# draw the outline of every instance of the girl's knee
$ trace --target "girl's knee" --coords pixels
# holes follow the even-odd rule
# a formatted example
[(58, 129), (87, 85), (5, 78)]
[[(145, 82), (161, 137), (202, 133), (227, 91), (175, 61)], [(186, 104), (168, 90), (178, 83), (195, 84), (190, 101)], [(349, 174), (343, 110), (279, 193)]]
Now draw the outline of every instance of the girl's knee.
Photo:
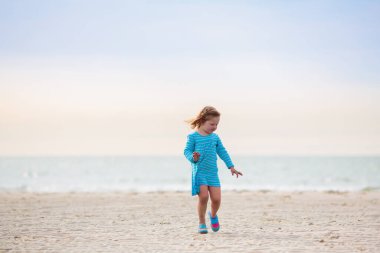
[(208, 195), (204, 194), (199, 194), (199, 201), (202, 203), (207, 203), (208, 201)]
[(215, 198), (217, 199), (213, 199), (211, 200), (213, 204), (218, 205), (222, 204), (221, 203), (221, 199), (219, 198)]

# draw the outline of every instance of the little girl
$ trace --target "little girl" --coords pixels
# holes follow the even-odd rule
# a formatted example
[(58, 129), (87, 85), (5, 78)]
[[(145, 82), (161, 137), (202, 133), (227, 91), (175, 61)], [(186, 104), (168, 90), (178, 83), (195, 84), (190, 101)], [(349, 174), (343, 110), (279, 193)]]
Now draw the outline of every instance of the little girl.
[(217, 134), (213, 133), (217, 128), (220, 118), (220, 113), (214, 107), (206, 106), (201, 111), (196, 118), (187, 121), (195, 131), (187, 136), (187, 142), (184, 151), (184, 155), (192, 163), (192, 195), (198, 195), (199, 199), (198, 204), (199, 226), (199, 233), (204, 234), (208, 232), (205, 222), (205, 216), (209, 194), (211, 199), (211, 212), (208, 213), (211, 221), (211, 227), (214, 232), (218, 231), (220, 227), (217, 214), (221, 201), (221, 194), (220, 183), (218, 175), (217, 160), (217, 155), (222, 159), (231, 172), (232, 176), (236, 173), (236, 177), (243, 174), (235, 169), (230, 157)]

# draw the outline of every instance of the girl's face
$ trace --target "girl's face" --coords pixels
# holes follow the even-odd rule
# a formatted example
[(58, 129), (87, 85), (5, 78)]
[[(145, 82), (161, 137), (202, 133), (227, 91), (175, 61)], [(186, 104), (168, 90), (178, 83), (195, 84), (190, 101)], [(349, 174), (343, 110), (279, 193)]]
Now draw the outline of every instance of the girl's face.
[(200, 126), (201, 129), (208, 134), (210, 134), (214, 132), (217, 128), (220, 118), (221, 117), (213, 117), (211, 118), (205, 122)]

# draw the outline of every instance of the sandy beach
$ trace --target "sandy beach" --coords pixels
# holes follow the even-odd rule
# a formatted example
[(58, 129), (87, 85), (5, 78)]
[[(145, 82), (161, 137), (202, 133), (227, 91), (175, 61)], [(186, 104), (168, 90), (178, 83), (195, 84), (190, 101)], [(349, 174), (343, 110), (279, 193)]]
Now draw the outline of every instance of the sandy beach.
[(279, 192), (232, 192), (223, 192), (221, 209), (219, 213), (221, 230), (215, 233), (210, 230), (208, 234), (202, 235), (197, 233), (196, 197), (191, 197), (189, 192), (126, 193), (0, 193), (0, 252), (207, 252), (211, 251), (226, 252), (380, 252), (380, 192), (293, 192), (289, 193)]

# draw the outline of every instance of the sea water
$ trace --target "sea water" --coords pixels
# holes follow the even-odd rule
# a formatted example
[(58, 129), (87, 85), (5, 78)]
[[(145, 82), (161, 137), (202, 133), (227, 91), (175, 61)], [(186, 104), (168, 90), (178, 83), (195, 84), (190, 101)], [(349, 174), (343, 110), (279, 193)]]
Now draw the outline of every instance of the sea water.
[[(169, 191), (187, 191), (191, 193), (191, 165), (184, 157), (178, 156), (118, 156), (114, 157), (86, 156), (73, 156), (71, 157), (0, 157), (0, 191), (43, 192), (102, 192), (121, 191), (132, 192)], [(232, 177), (230, 172), (221, 160), (218, 161), (219, 173), (222, 190), (265, 190), (288, 191), (325, 191), (329, 190), (340, 191), (380, 190), (380, 157), (376, 156), (368, 157), (294, 157), (246, 156), (235, 156), (233, 160), (237, 169), (243, 172), (243, 176), (238, 178)]]

